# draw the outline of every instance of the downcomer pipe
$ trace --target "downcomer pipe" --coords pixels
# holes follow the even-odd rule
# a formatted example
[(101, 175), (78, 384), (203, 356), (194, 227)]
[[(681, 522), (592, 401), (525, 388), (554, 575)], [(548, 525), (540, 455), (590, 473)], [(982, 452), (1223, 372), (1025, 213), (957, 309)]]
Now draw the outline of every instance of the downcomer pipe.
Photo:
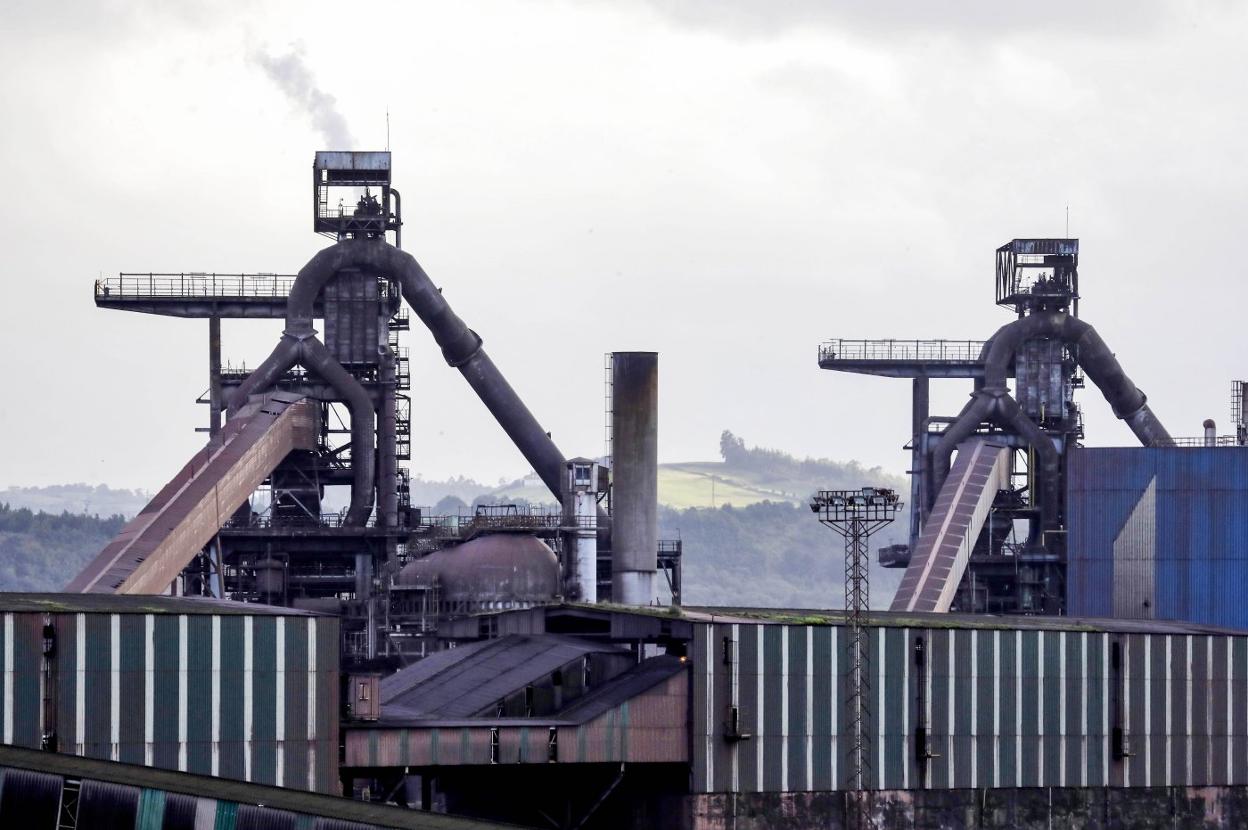
[(312, 331), (313, 304), (325, 284), (342, 269), (353, 268), (397, 280), (405, 300), (430, 331), (449, 365), (458, 369), (494, 417), (554, 495), (561, 498), (565, 458), (482, 348), (482, 341), (453, 311), (415, 258), (380, 239), (348, 239), (320, 251), (299, 272), (288, 299), (287, 332)]
[(289, 325), (274, 351), (258, 368), (249, 375), (231, 397), (229, 411), (231, 415), (245, 405), (250, 396), (271, 389), (292, 366), (301, 365), (324, 380), (346, 401), (351, 416), (353, 481), (351, 500), (345, 520), (350, 527), (364, 525), (372, 511), (375, 469), (374, 436), (374, 409), (371, 397), (361, 384), (335, 360), (326, 347), (311, 332), (302, 332), (302, 337), (292, 334)]
[(1173, 443), (1170, 435), (1147, 405), (1147, 399), (1126, 374), (1111, 351), (1091, 325), (1066, 313), (1048, 312), (1029, 316), (1006, 325), (993, 336), (985, 365), (984, 389), (1005, 389), (1008, 372), (1018, 350), (1026, 340), (1048, 337), (1056, 338), (1074, 347), (1077, 361), (1111, 406), (1115, 415), (1125, 421), (1144, 446), (1163, 446)]
[(934, 448), (931, 465), (933, 486), (928, 490), (932, 497), (947, 477), (953, 452), (984, 420), (1015, 432), (1026, 439), (1039, 454), (1046, 484), (1042, 505), (1047, 526), (1055, 520), (1059, 495), (1056, 486), (1061, 459), (1051, 440), (1018, 406), (1008, 392), (1007, 381), (1009, 370), (1021, 345), (1027, 340), (1047, 337), (1056, 338), (1073, 347), (1079, 364), (1110, 404), (1116, 416), (1125, 421), (1144, 446), (1163, 446), (1173, 443), (1170, 435), (1148, 406), (1146, 397), (1127, 376), (1110, 350), (1091, 325), (1066, 313), (1044, 312), (1013, 321), (997, 331), (984, 347), (985, 370), (982, 386), (976, 389), (970, 401)]
[(347, 522), (353, 525), (363, 524), (371, 512), (375, 479), (374, 426), (374, 403), (362, 385), (339, 364), (317, 338), (313, 327), (314, 303), (328, 281), (341, 271), (350, 268), (398, 280), (404, 299), (430, 331), (449, 366), (457, 368), (553, 494), (561, 499), (564, 457), (485, 352), (480, 338), (455, 314), (418, 262), (410, 255), (379, 239), (346, 239), (317, 253), (299, 272), (288, 297), (285, 331), (273, 353), (248, 377), (231, 398), (229, 410), (235, 413), (251, 396), (271, 388), (293, 366), (299, 363), (320, 376), (345, 399), (351, 412), (354, 480)]

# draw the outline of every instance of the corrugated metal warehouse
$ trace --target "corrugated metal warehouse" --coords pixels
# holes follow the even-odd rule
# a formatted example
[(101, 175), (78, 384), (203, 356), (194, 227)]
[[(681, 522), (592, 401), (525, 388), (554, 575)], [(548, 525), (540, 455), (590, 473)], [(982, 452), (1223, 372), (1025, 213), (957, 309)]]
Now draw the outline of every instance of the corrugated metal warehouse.
[(1068, 503), (1069, 528), (1068, 609), (1071, 614), (1147, 619), (1185, 620), (1248, 629), (1248, 605), (1242, 596), (1248, 583), (1248, 452), (1241, 447), (1171, 448), (1078, 448), (1070, 451)]
[[(658, 690), (668, 699), (683, 685), (689, 750), (652, 759), (588, 758), (583, 760), (625, 760), (613, 811), (650, 809), (663, 826), (754, 827), (767, 816), (786, 815), (799, 827), (839, 826), (847, 811), (880, 817), (881, 826), (1041, 827), (1083, 815), (1101, 816), (1093, 826), (1136, 827), (1146, 814), (1157, 813), (1172, 827), (1219, 817), (1228, 827), (1248, 813), (1248, 633), (1195, 624), (1104, 619), (876, 612), (870, 615), (864, 792), (852, 790), (849, 759), (849, 680), (845, 671), (848, 631), (839, 612), (765, 609), (687, 608), (675, 611), (596, 606), (565, 606), (499, 613), (489, 629), (502, 638), (577, 634), (589, 641), (631, 643), (651, 656), (639, 665), (682, 657), (677, 673)], [(567, 737), (557, 728), (558, 755), (543, 757), (535, 741), (522, 753), (517, 742), (527, 724), (529, 738), (544, 735), (547, 718), (492, 718), (487, 714), (452, 724), (409, 722), (388, 724), (384, 701), (380, 723), (350, 727), (347, 742), (353, 765), (412, 765), (450, 795), (487, 816), (491, 805), (472, 800), (468, 763), (503, 793), (509, 780), (516, 793), (592, 780), (573, 770), (583, 759), (562, 749)], [(620, 745), (645, 745), (648, 721), (618, 718), (612, 725)], [(476, 751), (430, 755), (428, 749), (481, 733)], [(466, 643), (481, 631), (475, 620), (457, 629)], [(672, 785), (657, 796), (629, 780)]]
[[(907, 619), (881, 614), (868, 632), (872, 655), (868, 728), (871, 768), (863, 783), (869, 789), (1219, 785), (1248, 783), (1248, 637), (1180, 624), (1133, 625), (1124, 621), (1053, 618), (928, 617)], [(693, 649), (694, 790), (701, 792), (823, 791), (848, 788), (845, 754), (847, 679), (837, 664), (845, 659), (844, 628), (834, 625), (796, 625), (740, 620), (696, 626)], [(731, 708), (739, 710), (736, 737), (729, 730)]]
[(321, 792), (338, 792), (339, 620), (300, 611), (234, 602), (144, 596), (0, 594), (3, 628), (0, 643), (5, 677), (0, 695), (4, 744), (52, 749), (71, 754)]

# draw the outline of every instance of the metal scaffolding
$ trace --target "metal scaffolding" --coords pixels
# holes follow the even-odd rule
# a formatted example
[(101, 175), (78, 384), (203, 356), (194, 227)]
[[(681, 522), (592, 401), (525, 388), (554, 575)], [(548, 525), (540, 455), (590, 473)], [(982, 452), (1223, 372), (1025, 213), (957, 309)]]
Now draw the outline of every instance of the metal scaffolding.
[(865, 771), (870, 768), (868, 731), (870, 689), (870, 646), (867, 625), (870, 606), (869, 575), (869, 539), (874, 532), (892, 522), (901, 503), (896, 493), (888, 489), (866, 487), (859, 490), (819, 491), (812, 500), (811, 507), (821, 522), (841, 535), (845, 542), (845, 625), (847, 634), (845, 676), (848, 681), (848, 708), (849, 712), (847, 762), (849, 784), (852, 789), (862, 790)]

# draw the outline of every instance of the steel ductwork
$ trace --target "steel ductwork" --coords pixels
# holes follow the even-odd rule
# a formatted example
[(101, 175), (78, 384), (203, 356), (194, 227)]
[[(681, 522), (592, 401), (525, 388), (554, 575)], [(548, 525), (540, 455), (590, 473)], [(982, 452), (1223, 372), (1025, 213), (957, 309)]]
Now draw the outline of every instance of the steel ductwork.
[(249, 396), (272, 387), (292, 365), (300, 364), (319, 375), (348, 401), (352, 422), (354, 484), (348, 519), (352, 524), (362, 524), (371, 511), (375, 469), (373, 424), (374, 404), (366, 390), (337, 362), (316, 337), (313, 327), (313, 305), (327, 282), (339, 272), (351, 268), (398, 281), (404, 299), (432, 334), (448, 365), (457, 368), (553, 494), (561, 498), (564, 457), (482, 348), (482, 339), (455, 314), (418, 262), (409, 254), (379, 239), (346, 239), (317, 253), (300, 271), (289, 293), (285, 332), (274, 353), (238, 388), (229, 405), (232, 412), (245, 403)]
[(229, 405), (231, 416), (245, 405), (251, 395), (268, 391), (292, 366), (301, 365), (321, 378), (344, 399), (351, 414), (353, 484), (350, 504), (345, 521), (350, 526), (364, 525), (372, 511), (375, 473), (374, 432), (374, 407), (371, 397), (363, 387), (329, 352), (325, 345), (310, 332), (301, 338), (292, 335), (289, 325), (273, 353), (248, 377), (234, 394)]
[(1054, 338), (1071, 347), (1079, 365), (1108, 401), (1117, 417), (1125, 421), (1144, 446), (1165, 446), (1173, 443), (1170, 435), (1148, 406), (1146, 397), (1124, 372), (1117, 360), (1092, 326), (1066, 313), (1042, 312), (1011, 322), (997, 331), (984, 347), (985, 370), (983, 380), (953, 424), (946, 430), (932, 452), (932, 485), (928, 492), (934, 495), (948, 475), (952, 455), (958, 444), (975, 431), (979, 424), (986, 421), (1019, 435), (1028, 441), (1039, 455), (1044, 474), (1045, 489), (1042, 500), (1046, 528), (1055, 518), (1060, 494), (1056, 492), (1061, 457), (1047, 435), (1023, 413), (1008, 391), (1007, 380), (1016, 355), (1023, 343), (1031, 339)]

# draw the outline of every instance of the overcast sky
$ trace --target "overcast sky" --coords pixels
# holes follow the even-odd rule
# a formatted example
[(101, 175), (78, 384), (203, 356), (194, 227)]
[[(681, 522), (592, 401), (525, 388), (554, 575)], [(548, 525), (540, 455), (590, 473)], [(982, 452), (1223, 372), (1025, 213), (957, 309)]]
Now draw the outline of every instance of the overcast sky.
[[(1242, 3), (1088, 3), (736, 1), (391, 3), (54, 3), (5, 0), (0, 37), (0, 147), (6, 193), (0, 203), (0, 372), (0, 486), (82, 481), (157, 489), (203, 441), (191, 430), (206, 421), (206, 323), (94, 309), (92, 281), (119, 271), (297, 271), (326, 240), (310, 232), (309, 174), (313, 152), (349, 134), (358, 149), (382, 149), (389, 107), (396, 184), (404, 192), (405, 241), (567, 455), (601, 452), (604, 351), (660, 351), (662, 461), (714, 459), (725, 427), (755, 444), (905, 470), (909, 384), (819, 371), (815, 346), (828, 336), (984, 339), (1010, 317), (993, 305), (993, 249), (1013, 237), (1062, 235), (1068, 203), (1071, 235), (1081, 237), (1082, 316), (1099, 330), (1174, 435), (1197, 435), (1206, 416), (1227, 427), (1230, 379), (1247, 376), (1243, 343), (1248, 107), (1248, 16)], [(414, 471), (429, 478), (461, 473), (492, 481), (527, 467), (423, 331), (413, 331)], [(226, 323), (225, 357), (257, 364), (277, 340), (280, 321)], [(1082, 393), (1090, 444), (1126, 444), (1132, 438), (1093, 389)], [(936, 384), (941, 408), (960, 408), (969, 386), (955, 380)]]

